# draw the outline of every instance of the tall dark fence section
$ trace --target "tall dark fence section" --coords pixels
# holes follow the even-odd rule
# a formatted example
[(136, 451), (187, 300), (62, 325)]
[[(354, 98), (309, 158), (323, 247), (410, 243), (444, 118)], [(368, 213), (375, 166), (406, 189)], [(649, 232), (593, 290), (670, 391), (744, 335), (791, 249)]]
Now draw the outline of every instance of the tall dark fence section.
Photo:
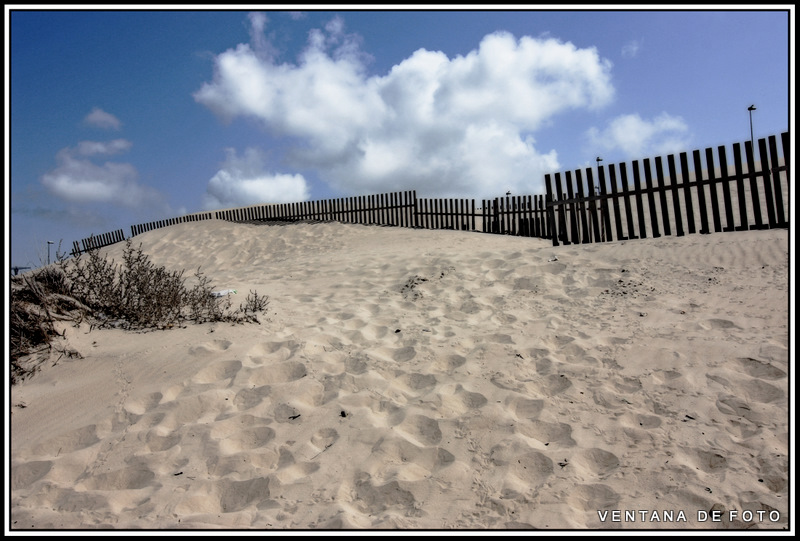
[(626, 163), (585, 169), (585, 175), (579, 170), (545, 175), (547, 220), (550, 225), (553, 245), (597, 242), (700, 233), (778, 228), (788, 228), (789, 179), (791, 150), (788, 131), (780, 135), (780, 155), (777, 136), (758, 139), (758, 162), (751, 141), (744, 142), (744, 160), (740, 143), (733, 144), (733, 161), (730, 165), (725, 146), (694, 151), (690, 155), (685, 152), (663, 158), (634, 160), (629, 168)]
[[(545, 175), (546, 194), (497, 197), (483, 200), (478, 210), (474, 199), (418, 199), (415, 191), (283, 204), (271, 204), (205, 212), (131, 226), (131, 236), (180, 223), (214, 219), (243, 223), (323, 221), (433, 229), (449, 229), (550, 239), (554, 245), (586, 243), (688, 234), (788, 227), (791, 151), (788, 131), (778, 136), (757, 140), (757, 157), (750, 141), (744, 142), (744, 158), (740, 142), (733, 145), (731, 163), (725, 146), (691, 151), (669, 156), (597, 167)], [(126, 240), (123, 231), (119, 230), (73, 242), (73, 255)]]

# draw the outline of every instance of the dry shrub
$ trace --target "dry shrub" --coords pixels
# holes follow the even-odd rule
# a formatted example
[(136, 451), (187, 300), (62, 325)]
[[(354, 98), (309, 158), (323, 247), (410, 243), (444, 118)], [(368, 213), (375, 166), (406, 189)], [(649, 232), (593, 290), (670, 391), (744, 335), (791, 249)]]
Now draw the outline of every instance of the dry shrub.
[(229, 312), (230, 299), (216, 299), (211, 295), (213, 288), (210, 281), (199, 268), (195, 273), (195, 285), (189, 289), (186, 285), (183, 271), (169, 271), (164, 267), (154, 265), (143, 251), (141, 245), (135, 249), (128, 238), (121, 265), (100, 256), (96, 249), (77, 256), (72, 262), (63, 262), (61, 266), (74, 296), (93, 310), (95, 317), (109, 324), (121, 325), (127, 328), (166, 328), (184, 321), (204, 322), (254, 320), (254, 311), (264, 311), (268, 304), (268, 296), (260, 297), (254, 292), (255, 297), (237, 311)]
[[(120, 327), (126, 329), (166, 329), (188, 321), (199, 323), (217, 321), (237, 323), (250, 322), (260, 323), (256, 314), (267, 309), (269, 298), (252, 291), (237, 310), (230, 311), (231, 302), (229, 297), (218, 299), (211, 295), (213, 288), (209, 279), (197, 268), (193, 288), (186, 287), (184, 271), (169, 271), (152, 263), (141, 247), (134, 248), (128, 238), (121, 265), (100, 255), (97, 249), (90, 250), (69, 260), (60, 258), (57, 265), (12, 278), (10, 335), (12, 384), (36, 370), (22, 359), (36, 352), (51, 351), (53, 338), (60, 336), (54, 324), (57, 319), (79, 323), (85, 319), (91, 322), (92, 327)], [(66, 350), (61, 353), (76, 357), (81, 354)]]
[[(80, 321), (88, 308), (69, 295), (69, 289), (62, 273), (57, 268), (48, 267), (20, 276), (13, 276), (11, 282), (10, 309), (10, 343), (11, 379), (12, 384), (32, 373), (37, 369), (36, 361), (41, 361), (42, 356), (49, 356), (53, 338), (60, 336), (55, 327), (55, 320), (71, 320)], [(22, 361), (32, 355), (36, 358), (29, 362)]]

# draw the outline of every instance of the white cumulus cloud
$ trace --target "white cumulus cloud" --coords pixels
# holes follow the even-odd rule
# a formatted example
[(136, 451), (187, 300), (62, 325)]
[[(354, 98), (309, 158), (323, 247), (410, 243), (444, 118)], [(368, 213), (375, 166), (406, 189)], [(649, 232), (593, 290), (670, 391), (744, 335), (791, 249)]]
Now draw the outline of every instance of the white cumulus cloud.
[(99, 108), (95, 107), (84, 119), (85, 123), (98, 128), (118, 130), (121, 128), (121, 123), (118, 118), (111, 114), (106, 112)]
[(555, 151), (540, 147), (531, 134), (563, 111), (600, 108), (614, 99), (610, 62), (601, 58), (595, 48), (579, 49), (574, 44), (550, 38), (515, 37), (505, 31), (486, 35), (475, 50), (450, 58), (442, 52), (419, 49), (381, 76), (367, 73), (368, 55), (361, 51), (358, 36), (346, 34), (343, 21), (336, 17), (323, 28), (310, 32), (307, 46), (296, 63), (281, 63), (257, 53), (260, 38), (227, 50), (216, 57), (213, 80), (202, 85), (193, 97), (226, 121), (241, 117), (258, 119), (273, 135), (286, 136), (297, 143), (287, 157), (298, 168), (316, 168), (320, 178), (347, 194), (416, 189), (424, 196), (490, 197), (511, 189), (519, 193), (539, 189), (543, 174), (559, 167)]
[(690, 135), (688, 127), (684, 120), (680, 117), (672, 116), (666, 113), (662, 113), (650, 120), (641, 118), (639, 114), (630, 114), (622, 115), (610, 121), (605, 129), (591, 128), (586, 133), (590, 145), (599, 151), (606, 150), (620, 150), (631, 158), (642, 158), (652, 155), (660, 155), (682, 151), (688, 146)]
[(234, 149), (228, 148), (226, 152), (226, 160), (219, 171), (210, 179), (205, 196), (204, 206), (208, 209), (214, 209), (246, 206), (261, 203), (280, 203), (295, 202), (307, 200), (309, 196), (307, 184), (303, 176), (298, 174), (288, 174), (266, 172), (264, 158), (256, 148), (247, 148), (241, 157)]

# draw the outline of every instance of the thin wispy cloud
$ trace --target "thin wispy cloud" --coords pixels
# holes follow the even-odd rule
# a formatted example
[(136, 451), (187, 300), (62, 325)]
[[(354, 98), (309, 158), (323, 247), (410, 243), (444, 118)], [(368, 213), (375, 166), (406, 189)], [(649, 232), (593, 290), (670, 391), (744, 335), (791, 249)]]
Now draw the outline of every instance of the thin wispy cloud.
[(111, 114), (106, 112), (99, 108), (95, 107), (84, 119), (84, 122), (88, 125), (98, 128), (104, 129), (119, 130), (122, 125), (118, 118)]
[(634, 40), (627, 43), (623, 46), (621, 51), (622, 57), (628, 59), (637, 57), (641, 48), (642, 44), (642, 40)]
[[(164, 211), (169, 210), (165, 196), (157, 190), (138, 182), (138, 171), (132, 164), (107, 160), (112, 156), (126, 152), (132, 147), (132, 143), (125, 139), (120, 138), (108, 141), (81, 141), (74, 147), (66, 147), (59, 151), (55, 158), (58, 166), (41, 176), (41, 183), (55, 196), (64, 201), (78, 205), (107, 204), (118, 207), (154, 209)], [(95, 107), (85, 118), (86, 123), (99, 127), (118, 129), (122, 124), (116, 117)]]
[(138, 173), (134, 166), (129, 163), (109, 162), (97, 164), (84, 157), (79, 149), (65, 148), (56, 155), (58, 167), (42, 176), (42, 183), (56, 196), (71, 203), (107, 203), (128, 207), (136, 207), (159, 199), (156, 190), (137, 184)]
[(302, 175), (267, 172), (263, 155), (256, 148), (248, 148), (240, 157), (235, 149), (227, 148), (226, 153), (226, 160), (219, 171), (209, 181), (204, 199), (205, 209), (214, 209), (244, 206), (260, 202), (281, 203), (303, 201), (309, 198), (308, 186)]
[(665, 112), (651, 119), (644, 119), (637, 114), (628, 114), (617, 117), (610, 121), (605, 129), (590, 128), (586, 134), (590, 146), (598, 151), (620, 150), (630, 158), (638, 158), (654, 155), (659, 155), (686, 150), (690, 143), (691, 135), (687, 124), (681, 117), (671, 116)]
[(107, 142), (85, 141), (79, 142), (77, 148), (73, 150), (76, 154), (84, 156), (101, 155), (112, 155), (127, 151), (131, 148), (132, 144), (131, 142), (124, 139), (118, 139)]
[(307, 46), (295, 64), (265, 58), (256, 52), (259, 40), (230, 49), (216, 56), (213, 80), (204, 84), (193, 97), (227, 122), (238, 117), (258, 119), (270, 133), (300, 142), (288, 152), (289, 162), (299, 168), (315, 168), (323, 180), (346, 194), (410, 189), (437, 196), (488, 196), (511, 189), (520, 193), (537, 188), (544, 172), (559, 168), (555, 151), (539, 146), (531, 134), (564, 111), (601, 108), (614, 98), (609, 61), (601, 58), (595, 48), (579, 49), (573, 44), (550, 38), (516, 37), (503, 31), (486, 35), (476, 50), (451, 58), (441, 52), (418, 49), (384, 75), (368, 75), (369, 55), (362, 51), (358, 36), (346, 34), (342, 19), (334, 18), (322, 28), (310, 32)]

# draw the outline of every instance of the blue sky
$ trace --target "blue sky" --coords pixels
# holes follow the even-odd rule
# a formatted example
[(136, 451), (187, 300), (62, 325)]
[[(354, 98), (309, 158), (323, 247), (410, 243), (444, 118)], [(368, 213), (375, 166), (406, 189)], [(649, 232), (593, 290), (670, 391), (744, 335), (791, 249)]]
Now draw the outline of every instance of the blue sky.
[(793, 130), (794, 88), (794, 11), (735, 6), (732, 10), (556, 10), (332, 10), (326, 11), (168, 10), (44, 11), (6, 5), (6, 137), (7, 265), (36, 267), (48, 260), (48, 240), (68, 252), (74, 240), (119, 229), (130, 235), (130, 225), (206, 210), (269, 202), (288, 202), (416, 189), (420, 197), (494, 197), (510, 190), (516, 194), (543, 194), (543, 174), (593, 165), (596, 155), (611, 163), (749, 140), (749, 105), (756, 104), (752, 125), (756, 138)]

